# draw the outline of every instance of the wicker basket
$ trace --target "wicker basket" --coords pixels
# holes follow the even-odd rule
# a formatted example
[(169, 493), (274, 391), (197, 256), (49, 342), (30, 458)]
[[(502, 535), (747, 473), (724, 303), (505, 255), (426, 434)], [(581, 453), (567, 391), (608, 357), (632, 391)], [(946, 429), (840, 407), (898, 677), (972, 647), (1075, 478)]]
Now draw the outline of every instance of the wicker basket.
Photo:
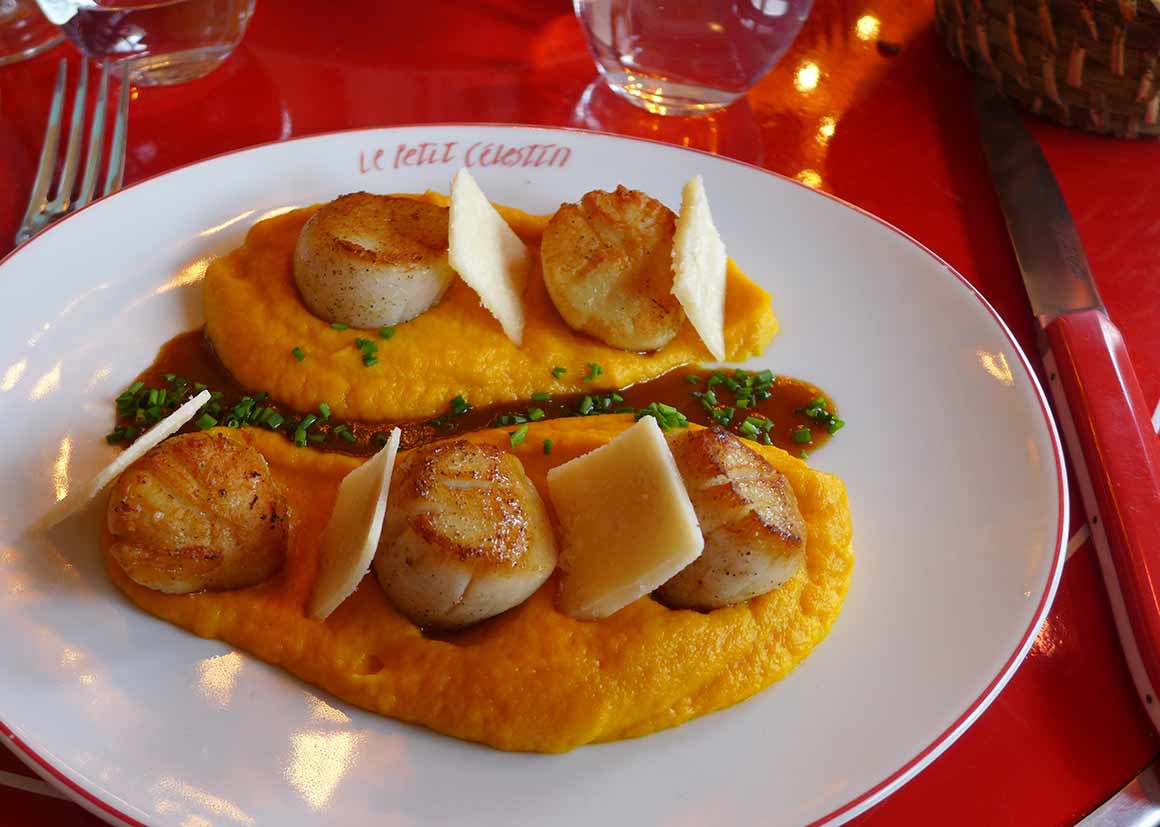
[(978, 71), (989, 71), (1001, 84), (1006, 94), (1026, 109), (1062, 124), (1099, 133), (1123, 136), (1160, 135), (1160, 84), (1155, 76), (1160, 49), (1160, 0), (936, 0), (936, 20), (952, 52)]

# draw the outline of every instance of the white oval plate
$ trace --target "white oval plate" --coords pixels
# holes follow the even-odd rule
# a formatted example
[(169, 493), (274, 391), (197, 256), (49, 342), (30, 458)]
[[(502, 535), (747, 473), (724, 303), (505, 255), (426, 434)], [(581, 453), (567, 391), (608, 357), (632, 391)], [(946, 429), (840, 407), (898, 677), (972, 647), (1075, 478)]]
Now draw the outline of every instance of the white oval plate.
[[(1050, 604), (1061, 568), (1067, 502), (1059, 443), (1041, 392), (1025, 358), (994, 311), (948, 266), (889, 225), (833, 199), (756, 168), (670, 146), (598, 134), (517, 127), (424, 126), (323, 135), (241, 151), (174, 171), (126, 189), (53, 227), (0, 264), (0, 406), (4, 445), (0, 491), (0, 730), (49, 778), (90, 809), (111, 820), (158, 825), (345, 824), (610, 824), (841, 823), (887, 795), (928, 764), (983, 711), (1023, 658)], [(504, 754), (364, 713), (220, 643), (200, 639), (137, 611), (108, 584), (97, 557), (98, 506), (45, 537), (29, 527), (74, 480), (87, 477), (114, 453), (101, 439), (111, 424), (112, 399), (171, 336), (201, 324), (199, 280), (209, 259), (237, 245), (250, 225), (264, 216), (352, 191), (444, 191), (459, 165), (468, 164), (492, 200), (543, 213), (592, 189), (629, 184), (676, 206), (682, 182), (700, 172), (731, 255), (771, 293), (784, 330), (756, 365), (814, 381), (834, 395), (850, 425), (811, 461), (846, 479), (855, 525), (856, 566), (848, 601), (828, 639), (790, 677), (743, 704), (646, 738), (578, 749), (563, 756)]]

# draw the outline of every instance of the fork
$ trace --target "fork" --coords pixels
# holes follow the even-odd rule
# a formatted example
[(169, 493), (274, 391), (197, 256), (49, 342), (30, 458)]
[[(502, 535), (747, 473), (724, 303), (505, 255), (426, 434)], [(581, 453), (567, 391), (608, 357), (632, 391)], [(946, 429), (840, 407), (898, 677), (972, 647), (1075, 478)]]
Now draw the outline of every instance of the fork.
[[(57, 219), (88, 204), (94, 195), (104, 149), (104, 139), (110, 68), (107, 60), (103, 63), (89, 132), (87, 156), (79, 191), (74, 195), (74, 185), (81, 152), (81, 138), (88, 96), (88, 73), (86, 65), (81, 64), (73, 102), (66, 146), (59, 179), (51, 200), (48, 195), (57, 163), (57, 153), (63, 117), (67, 76), (67, 61), (61, 58), (38, 165), (27, 209), (15, 238), (15, 245), (21, 245)], [(123, 74), (106, 169), (102, 196), (116, 192), (122, 185), (125, 159), (129, 87), (127, 76)]]

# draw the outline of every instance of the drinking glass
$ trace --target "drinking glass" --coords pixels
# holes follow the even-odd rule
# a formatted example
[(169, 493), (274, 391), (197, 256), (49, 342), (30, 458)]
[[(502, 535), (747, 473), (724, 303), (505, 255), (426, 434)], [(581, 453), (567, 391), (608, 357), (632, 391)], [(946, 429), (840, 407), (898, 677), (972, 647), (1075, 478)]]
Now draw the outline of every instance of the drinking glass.
[(118, 74), (127, 70), (130, 81), (139, 85), (164, 85), (183, 82), (203, 76), (221, 64), (241, 40), (253, 11), (255, 0), (36, 0), (47, 18), (58, 25), (83, 54), (99, 62), (107, 58)]
[(814, 0), (574, 0), (574, 7), (601, 75), (613, 91), (655, 114), (702, 114), (724, 107), (746, 93), (786, 52), (808, 15)]
[(58, 43), (63, 39), (59, 31), (45, 18), (32, 0), (0, 0), (0, 66), (22, 60), (34, 56)]

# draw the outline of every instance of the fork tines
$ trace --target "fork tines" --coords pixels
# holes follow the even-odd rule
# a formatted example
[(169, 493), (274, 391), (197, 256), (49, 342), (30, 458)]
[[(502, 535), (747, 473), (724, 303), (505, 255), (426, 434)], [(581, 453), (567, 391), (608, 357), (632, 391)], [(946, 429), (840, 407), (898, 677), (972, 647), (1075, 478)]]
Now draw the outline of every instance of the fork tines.
[[(79, 190), (75, 188), (77, 168), (81, 153), (81, 139), (88, 102), (88, 72), (84, 62), (80, 66), (71, 111), (67, 141), (59, 177), (50, 200), (49, 193), (57, 163), (67, 80), (67, 60), (61, 59), (58, 71), (39, 161), (27, 209), (15, 239), (18, 246), (59, 218), (88, 204), (93, 198), (104, 152), (106, 115), (110, 70), (108, 59), (103, 64), (89, 128), (86, 158)], [(126, 71), (122, 76), (101, 196), (108, 195), (122, 187), (126, 144), (129, 85)]]

